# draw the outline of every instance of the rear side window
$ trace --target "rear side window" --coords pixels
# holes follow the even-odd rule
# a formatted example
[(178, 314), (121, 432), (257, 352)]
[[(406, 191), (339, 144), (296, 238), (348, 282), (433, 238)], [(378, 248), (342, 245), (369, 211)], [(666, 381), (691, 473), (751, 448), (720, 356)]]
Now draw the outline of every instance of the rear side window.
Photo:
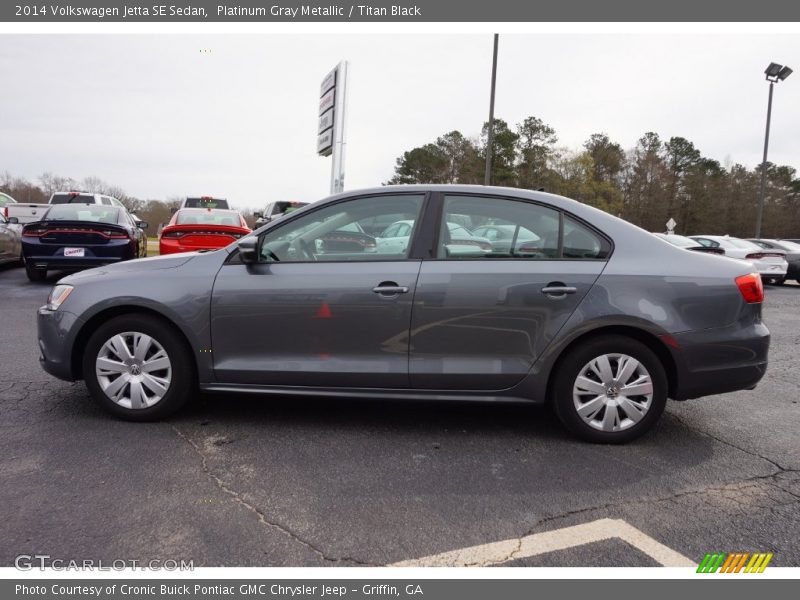
[(537, 259), (558, 258), (560, 215), (556, 210), (533, 203), (490, 197), (458, 196), (446, 196), (437, 252), (437, 258), (445, 259), (488, 258)]
[(570, 217), (565, 215), (564, 220), (562, 257), (573, 259), (607, 259), (610, 253), (611, 245), (607, 240), (585, 225)]
[(84, 203), (95, 204), (95, 197), (90, 194), (54, 194), (50, 200), (50, 204), (77, 204)]
[(607, 259), (611, 251), (611, 244), (605, 237), (579, 221), (552, 208), (530, 202), (492, 197), (460, 196), (446, 196), (437, 251), (438, 259), (521, 259), (527, 260), (570, 259)]

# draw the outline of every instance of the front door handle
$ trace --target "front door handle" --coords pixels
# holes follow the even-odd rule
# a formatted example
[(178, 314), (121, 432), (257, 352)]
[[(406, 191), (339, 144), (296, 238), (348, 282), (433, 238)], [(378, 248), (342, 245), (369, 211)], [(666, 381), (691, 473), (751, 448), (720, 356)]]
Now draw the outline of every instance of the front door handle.
[(540, 290), (544, 295), (559, 296), (569, 294), (574, 294), (577, 292), (577, 288), (573, 286), (568, 286), (561, 284), (550, 284)]
[(408, 293), (409, 288), (405, 286), (399, 286), (394, 282), (382, 282), (371, 290), (375, 293), (386, 296), (392, 296), (400, 294)]

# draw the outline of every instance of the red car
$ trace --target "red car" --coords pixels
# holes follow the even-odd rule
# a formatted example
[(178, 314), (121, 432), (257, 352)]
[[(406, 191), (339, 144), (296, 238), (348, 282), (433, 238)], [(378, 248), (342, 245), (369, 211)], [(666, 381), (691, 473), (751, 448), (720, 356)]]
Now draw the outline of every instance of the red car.
[(251, 232), (245, 221), (239, 212), (233, 210), (192, 208), (184, 208), (177, 211), (172, 217), (168, 225), (163, 228), (159, 241), (160, 254), (166, 254), (204, 250), (215, 250), (226, 246)]

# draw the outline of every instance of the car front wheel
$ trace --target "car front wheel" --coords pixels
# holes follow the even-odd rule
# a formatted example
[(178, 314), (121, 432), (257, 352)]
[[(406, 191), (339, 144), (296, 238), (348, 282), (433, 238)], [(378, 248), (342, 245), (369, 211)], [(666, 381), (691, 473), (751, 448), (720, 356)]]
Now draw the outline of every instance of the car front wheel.
[(194, 390), (196, 379), (188, 347), (171, 325), (148, 315), (119, 316), (101, 325), (90, 337), (83, 356), (83, 376), (91, 395), (104, 409), (121, 418), (133, 421), (152, 421), (166, 418), (184, 405)]
[(558, 417), (570, 432), (587, 441), (599, 443), (624, 443), (639, 437), (652, 428), (663, 412), (667, 397), (667, 379), (664, 368), (656, 354), (643, 343), (628, 337), (610, 335), (593, 339), (575, 347), (560, 362), (553, 388), (553, 404)]

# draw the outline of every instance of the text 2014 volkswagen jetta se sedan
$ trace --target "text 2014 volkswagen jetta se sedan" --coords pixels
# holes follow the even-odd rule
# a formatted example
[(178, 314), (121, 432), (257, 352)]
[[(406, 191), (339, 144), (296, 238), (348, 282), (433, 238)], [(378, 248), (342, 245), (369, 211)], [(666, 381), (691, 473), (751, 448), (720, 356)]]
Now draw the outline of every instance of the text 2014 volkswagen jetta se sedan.
[[(761, 321), (762, 283), (747, 263), (685, 251), (611, 215), (563, 197), (514, 189), (466, 186), (399, 186), (349, 192), (315, 203), (271, 223), (222, 250), (139, 260), (83, 272), (61, 280), (38, 315), (41, 362), (46, 371), (64, 380), (84, 379), (93, 397), (116, 416), (140, 421), (164, 418), (183, 405), (196, 390), (286, 395), (392, 398), (512, 400), (551, 404), (566, 427), (584, 440), (623, 443), (649, 430), (662, 414), (667, 398), (681, 400), (754, 387), (765, 373), (770, 333)], [(392, 238), (392, 244), (346, 242), (399, 221), (412, 224), (405, 240)], [(480, 243), (479, 236), (451, 236), (453, 228), (489, 231), (488, 224), (519, 232), (501, 246)]]

